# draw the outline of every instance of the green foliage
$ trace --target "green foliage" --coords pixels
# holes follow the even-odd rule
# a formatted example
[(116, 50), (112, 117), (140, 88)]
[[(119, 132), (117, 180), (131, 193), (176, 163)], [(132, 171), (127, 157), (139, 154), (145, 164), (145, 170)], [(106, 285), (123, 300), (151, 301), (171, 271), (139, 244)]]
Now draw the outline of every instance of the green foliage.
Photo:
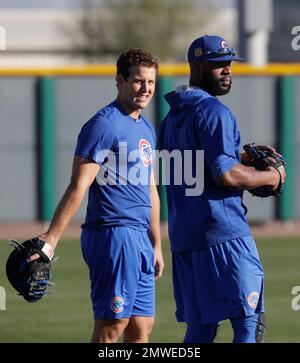
[(84, 2), (85, 7), (80, 24), (80, 30), (84, 40), (80, 48), (82, 52), (92, 60), (119, 55), (125, 49), (132, 48), (143, 48), (148, 50), (160, 60), (168, 60), (168, 59), (184, 61), (187, 47), (189, 43), (193, 40), (195, 31), (199, 28), (199, 24), (204, 25), (211, 16), (209, 9), (202, 10), (195, 4), (195, 0), (188, 0), (184, 1), (176, 0), (105, 0), (103, 7), (92, 8), (90, 2)]

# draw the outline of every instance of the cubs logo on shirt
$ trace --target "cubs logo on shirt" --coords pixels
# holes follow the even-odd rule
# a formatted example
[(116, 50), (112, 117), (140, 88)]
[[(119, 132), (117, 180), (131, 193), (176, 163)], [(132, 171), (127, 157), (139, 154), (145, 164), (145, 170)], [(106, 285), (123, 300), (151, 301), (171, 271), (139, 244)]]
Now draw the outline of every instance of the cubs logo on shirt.
[(259, 293), (254, 291), (255, 292), (251, 292), (248, 296), (247, 301), (248, 299), (248, 303), (252, 308), (256, 308), (258, 303), (259, 297)]
[(152, 150), (151, 144), (146, 140), (145, 139), (141, 139), (139, 142), (139, 145), (140, 155), (144, 166), (147, 167), (151, 164), (153, 159)]
[(117, 296), (112, 299), (111, 302), (110, 306), (112, 311), (116, 313), (121, 313), (124, 309), (124, 299), (121, 297)]

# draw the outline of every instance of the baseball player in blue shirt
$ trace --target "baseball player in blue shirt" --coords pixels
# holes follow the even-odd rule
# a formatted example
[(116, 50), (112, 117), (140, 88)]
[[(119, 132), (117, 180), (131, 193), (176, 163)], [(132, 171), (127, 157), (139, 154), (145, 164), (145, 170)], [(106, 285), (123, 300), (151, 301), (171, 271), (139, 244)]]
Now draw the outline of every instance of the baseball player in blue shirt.
[[(166, 186), (169, 211), (169, 233), (173, 262), (173, 281), (177, 321), (187, 323), (187, 328), (184, 343), (213, 342), (221, 320), (230, 319), (234, 333), (233, 342), (262, 342), (266, 329), (263, 292), (264, 273), (250, 229), (245, 216), (246, 208), (242, 202), (242, 191), (268, 185), (275, 190), (280, 180), (279, 172), (270, 166), (264, 171), (258, 171), (242, 164), (240, 158), (240, 134), (236, 120), (230, 109), (221, 103), (217, 97), (229, 93), (232, 84), (231, 62), (242, 60), (222, 37), (211, 35), (205, 35), (193, 41), (188, 50), (188, 60), (190, 67), (190, 82), (188, 86), (180, 86), (174, 92), (168, 93), (165, 97), (170, 106), (170, 111), (162, 123), (159, 132), (159, 147), (169, 152), (176, 150), (204, 150), (204, 183), (203, 194), (196, 196), (186, 196), (186, 184), (178, 185), (172, 182)], [(179, 171), (172, 168), (174, 164), (170, 163), (170, 176)], [(282, 166), (280, 171), (283, 181), (286, 175)], [(195, 170), (195, 159), (192, 159), (192, 170)]]
[[(153, 174), (154, 153), (156, 141), (154, 129), (151, 124), (141, 113), (153, 97), (158, 69), (158, 63), (151, 54), (141, 49), (130, 49), (120, 55), (117, 61), (117, 72), (116, 79), (118, 94), (116, 99), (98, 112), (83, 126), (79, 135), (74, 157), (72, 174), (70, 183), (56, 210), (48, 231), (38, 237), (45, 242), (54, 250), (63, 232), (78, 209), (88, 188), (88, 204), (85, 222), (82, 226), (81, 243), (83, 256), (89, 268), (91, 283), (91, 296), (95, 318), (92, 342), (105, 343), (116, 342), (124, 332), (124, 343), (148, 342), (154, 321), (155, 307), (155, 291), (154, 280), (161, 276), (164, 265), (162, 256), (159, 226), (159, 199)], [(30, 260), (35, 259), (39, 255), (32, 255)]]

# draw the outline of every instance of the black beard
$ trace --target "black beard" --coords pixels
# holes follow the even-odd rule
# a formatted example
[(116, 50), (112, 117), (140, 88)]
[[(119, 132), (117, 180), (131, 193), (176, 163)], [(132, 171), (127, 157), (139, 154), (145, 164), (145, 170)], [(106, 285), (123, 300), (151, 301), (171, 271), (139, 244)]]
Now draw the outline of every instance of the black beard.
[(217, 80), (213, 78), (210, 72), (203, 72), (201, 87), (205, 90), (210, 94), (215, 96), (219, 96), (224, 95), (229, 93), (231, 88), (232, 82), (232, 80), (230, 76), (226, 76), (226, 78), (230, 77), (230, 84), (227, 86), (222, 86), (222, 77)]

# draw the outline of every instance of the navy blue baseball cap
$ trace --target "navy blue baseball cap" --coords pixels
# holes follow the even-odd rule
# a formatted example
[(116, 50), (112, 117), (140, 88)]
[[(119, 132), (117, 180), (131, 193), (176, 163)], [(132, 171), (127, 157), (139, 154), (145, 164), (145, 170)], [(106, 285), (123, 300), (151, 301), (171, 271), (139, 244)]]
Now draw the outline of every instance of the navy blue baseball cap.
[(201, 37), (194, 40), (191, 44), (188, 51), (188, 62), (196, 61), (243, 61), (244, 59), (237, 56), (235, 49), (230, 47), (225, 39), (221, 37), (214, 35), (205, 35)]

